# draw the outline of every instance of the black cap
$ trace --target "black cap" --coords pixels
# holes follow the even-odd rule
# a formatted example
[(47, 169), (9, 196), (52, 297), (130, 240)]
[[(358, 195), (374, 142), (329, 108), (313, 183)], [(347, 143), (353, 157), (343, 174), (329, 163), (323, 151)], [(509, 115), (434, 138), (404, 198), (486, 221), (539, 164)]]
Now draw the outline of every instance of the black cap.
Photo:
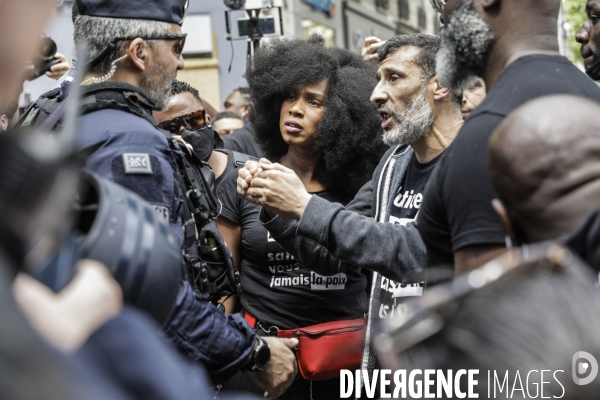
[(188, 8), (189, 0), (76, 0), (80, 15), (111, 18), (136, 19), (159, 21), (181, 25), (183, 21)]

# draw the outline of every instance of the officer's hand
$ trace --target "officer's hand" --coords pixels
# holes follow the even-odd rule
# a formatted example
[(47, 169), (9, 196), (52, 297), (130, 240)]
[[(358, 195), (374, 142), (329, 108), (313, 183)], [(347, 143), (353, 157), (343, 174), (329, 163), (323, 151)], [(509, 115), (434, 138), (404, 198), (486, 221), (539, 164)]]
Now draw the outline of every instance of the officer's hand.
[(361, 54), (362, 58), (366, 61), (377, 61), (378, 59), (377, 52), (384, 42), (378, 38), (373, 36), (365, 38), (361, 50)]
[(60, 63), (51, 66), (49, 71), (44, 74), (50, 78), (57, 80), (62, 77), (65, 73), (69, 71), (70, 67), (69, 63), (64, 55), (60, 53), (56, 53), (54, 57), (60, 59)]
[(19, 306), (39, 335), (56, 348), (65, 352), (73, 352), (83, 345), (90, 335), (106, 322), (118, 315), (122, 308), (122, 292), (120, 287), (103, 264), (90, 260), (83, 260), (79, 264), (77, 273), (71, 282), (58, 294), (28, 275), (23, 273), (18, 276), (13, 285), (13, 292)]
[(298, 347), (298, 340), (294, 338), (290, 339), (286, 339), (273, 337), (263, 337), (262, 339), (268, 344), (271, 354), (271, 359), (269, 364), (265, 370), (261, 373), (251, 372), (247, 373), (261, 389), (265, 390), (264, 398), (272, 398), (281, 396), (291, 385), (297, 373), (297, 362), (294, 353), (290, 350)]
[(271, 214), (279, 214), (286, 217), (299, 220), (310, 200), (311, 196), (306, 190), (303, 183), (293, 170), (276, 163), (271, 163), (266, 160), (261, 159), (259, 163), (260, 171), (255, 173), (250, 183), (250, 187), (241, 195), (247, 200), (264, 208)]

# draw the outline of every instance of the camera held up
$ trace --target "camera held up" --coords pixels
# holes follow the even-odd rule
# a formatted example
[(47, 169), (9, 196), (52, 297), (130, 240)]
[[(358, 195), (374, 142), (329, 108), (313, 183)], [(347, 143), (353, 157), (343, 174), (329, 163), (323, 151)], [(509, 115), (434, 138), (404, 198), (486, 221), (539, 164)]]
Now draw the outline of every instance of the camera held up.
[(57, 50), (57, 45), (51, 38), (42, 34), (33, 57), (31, 61), (34, 67), (27, 78), (28, 81), (35, 80), (50, 70), (53, 65), (60, 63), (60, 59), (55, 57)]

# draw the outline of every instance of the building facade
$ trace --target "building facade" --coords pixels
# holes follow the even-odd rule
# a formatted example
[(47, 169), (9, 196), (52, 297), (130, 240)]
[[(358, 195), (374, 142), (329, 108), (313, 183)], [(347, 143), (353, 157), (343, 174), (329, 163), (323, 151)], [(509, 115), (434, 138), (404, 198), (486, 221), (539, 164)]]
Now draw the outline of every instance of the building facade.
[(433, 9), (428, 0), (348, 0), (343, 2), (344, 27), (346, 39), (344, 47), (352, 51), (360, 52), (365, 37), (374, 36), (386, 40), (397, 34), (416, 33), (438, 34), (440, 25), (439, 16)]
[[(282, 31), (285, 37), (306, 38), (315, 32), (325, 37), (326, 45), (345, 48), (358, 53), (366, 36), (376, 36), (385, 40), (397, 34), (423, 32), (435, 35), (439, 30), (439, 18), (432, 8), (428, 0), (246, 0), (246, 8), (264, 8), (260, 17), (274, 18), (276, 34)], [(244, 10), (232, 11), (227, 9), (221, 0), (190, 0), (188, 13), (181, 29), (188, 34), (184, 55), (186, 68), (179, 72), (178, 78), (187, 82), (199, 90), (203, 99), (220, 110), (225, 97), (235, 89), (246, 84), (244, 76), (249, 47), (246, 37), (239, 35), (239, 26), (248, 16)], [(74, 57), (73, 30), (71, 19), (72, 0), (60, 0), (57, 4), (55, 17), (51, 20), (43, 33), (52, 37), (58, 44), (58, 50), (70, 59)], [(42, 77), (32, 82), (26, 82), (21, 102), (23, 107), (56, 84), (50, 78)], [(279, 16), (275, 9), (268, 10), (269, 6), (282, 8), (282, 19), (279, 25)], [(226, 28), (229, 24), (230, 36)]]

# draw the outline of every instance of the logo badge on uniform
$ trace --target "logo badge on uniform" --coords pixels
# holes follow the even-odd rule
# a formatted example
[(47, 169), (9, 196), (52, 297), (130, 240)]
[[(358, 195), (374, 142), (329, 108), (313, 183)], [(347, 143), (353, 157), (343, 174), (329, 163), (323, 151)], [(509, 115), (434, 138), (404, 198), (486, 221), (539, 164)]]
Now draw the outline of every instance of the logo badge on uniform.
[(124, 169), (126, 174), (146, 174), (150, 175), (153, 174), (150, 158), (149, 154), (145, 153), (124, 153), (123, 156)]

